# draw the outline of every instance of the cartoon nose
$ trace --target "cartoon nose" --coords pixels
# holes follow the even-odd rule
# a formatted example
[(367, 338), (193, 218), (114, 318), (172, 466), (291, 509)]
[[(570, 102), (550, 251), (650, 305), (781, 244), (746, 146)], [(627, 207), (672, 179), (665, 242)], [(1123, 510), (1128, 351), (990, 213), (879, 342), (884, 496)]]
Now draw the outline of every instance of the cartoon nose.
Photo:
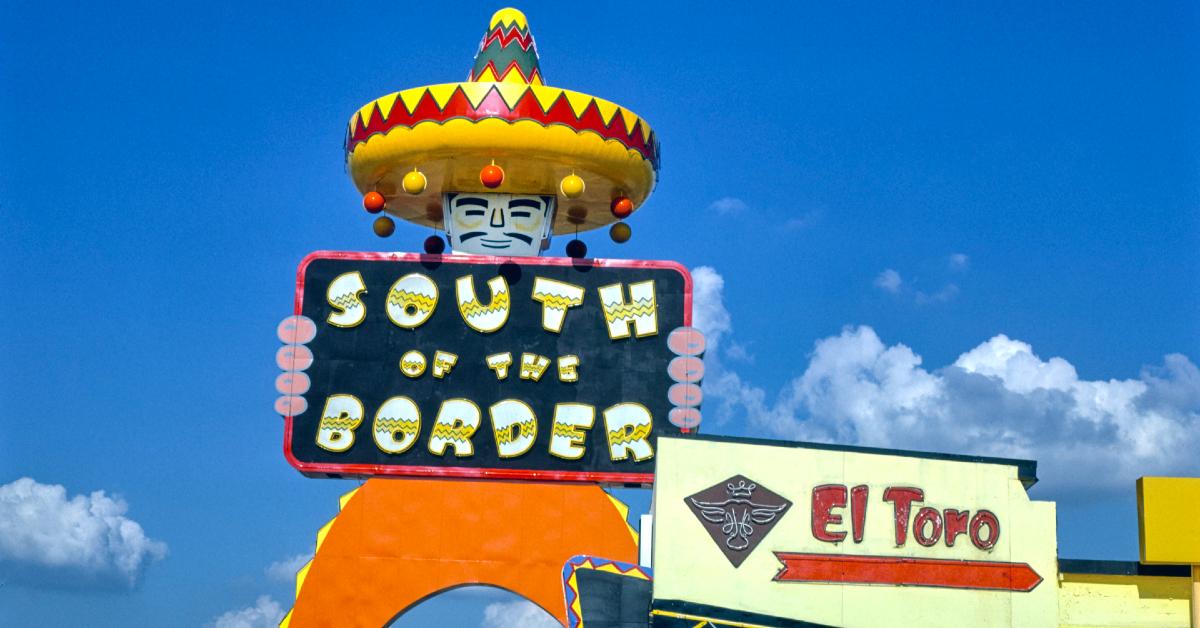
[(499, 208), (493, 208), (490, 222), (490, 226), (495, 227), (503, 227), (504, 225), (503, 211)]

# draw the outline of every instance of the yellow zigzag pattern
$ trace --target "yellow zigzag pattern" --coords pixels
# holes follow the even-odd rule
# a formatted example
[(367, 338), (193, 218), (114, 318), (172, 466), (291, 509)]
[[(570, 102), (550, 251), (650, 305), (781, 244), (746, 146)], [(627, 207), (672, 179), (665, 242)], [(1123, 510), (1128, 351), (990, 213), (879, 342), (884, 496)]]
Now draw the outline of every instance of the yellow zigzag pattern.
[(533, 295), (534, 300), (542, 302), (544, 306), (554, 309), (565, 310), (570, 307), (580, 306), (583, 301), (582, 297), (576, 298), (538, 292)]
[(646, 439), (649, 435), (651, 431), (651, 425), (640, 425), (635, 427), (627, 433), (625, 429), (614, 430), (609, 432), (609, 442), (616, 445), (629, 443)]
[(604, 304), (603, 306), (605, 319), (610, 323), (619, 320), (631, 319), (640, 316), (654, 315), (656, 311), (656, 306), (653, 298), (648, 299), (644, 298), (627, 304), (622, 303)]
[(429, 296), (411, 292), (401, 289), (395, 289), (390, 292), (387, 299), (388, 304), (402, 307), (411, 304), (416, 306), (422, 311), (429, 311), (433, 310), (436, 304), (436, 300)]
[(419, 430), (420, 421), (416, 420), (393, 419), (387, 418), (377, 418), (375, 422), (374, 431), (384, 433), (393, 433), (399, 431), (407, 435), (416, 434)]
[(330, 303), (344, 310), (350, 310), (360, 306), (361, 302), (356, 297), (356, 293), (347, 293), (330, 299)]
[(319, 430), (354, 429), (361, 421), (361, 419), (354, 419), (346, 417), (336, 416), (327, 416), (322, 418), (319, 425)]
[(578, 436), (577, 430), (585, 428), (578, 427), (554, 422), (552, 430), (552, 436), (557, 436), (561, 437), (574, 438)]
[(508, 291), (493, 294), (492, 302), (489, 306), (485, 306), (476, 299), (472, 299), (467, 301), (460, 301), (458, 305), (461, 313), (468, 318), (473, 318), (497, 312), (508, 310), (510, 304)]
[(475, 430), (474, 428), (463, 425), (455, 425), (444, 423), (436, 423), (432, 430), (431, 438), (439, 438), (454, 441), (465, 444), (468, 443)]
[(517, 424), (519, 427), (519, 434), (514, 438), (511, 427), (496, 432), (496, 436), (497, 442), (501, 445), (505, 445), (515, 441), (519, 438), (529, 438), (533, 437), (536, 431), (536, 419), (531, 419)]
[(510, 109), (514, 108), (527, 91), (531, 91), (545, 114), (559, 98), (565, 96), (574, 114), (579, 118), (593, 101), (596, 105), (605, 125), (610, 125), (618, 112), (622, 116), (626, 133), (631, 134), (639, 122), (643, 141), (649, 143), (652, 130), (647, 121), (628, 109), (606, 100), (578, 92), (542, 85), (529, 85), (521, 83), (463, 82), (412, 88), (381, 97), (363, 106), (349, 121), (349, 131), (352, 135), (358, 125), (367, 126), (377, 106), (382, 118), (387, 119), (398, 102), (408, 115), (415, 111), (423, 96), (428, 92), (440, 110), (445, 108), (456, 89), (461, 89), (473, 108), (478, 108), (492, 89), (498, 90), (505, 103)]

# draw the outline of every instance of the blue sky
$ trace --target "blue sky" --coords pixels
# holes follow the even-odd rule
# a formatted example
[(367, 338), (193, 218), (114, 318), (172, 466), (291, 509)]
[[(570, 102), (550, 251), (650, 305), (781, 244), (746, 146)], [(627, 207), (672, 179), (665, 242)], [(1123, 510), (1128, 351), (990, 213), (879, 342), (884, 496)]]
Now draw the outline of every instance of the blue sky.
[[(705, 430), (718, 433), (825, 438), (971, 452), (1026, 452), (1041, 458), (1043, 483), (1033, 495), (1060, 502), (1059, 543), (1063, 557), (1134, 559), (1137, 551), (1132, 477), (1141, 467), (1161, 473), (1200, 473), (1186, 453), (1200, 424), (1200, 184), (1200, 8), (1188, 2), (918, 6), (876, 3), (582, 5), (532, 1), (518, 6), (530, 17), (547, 82), (615, 100), (650, 119), (663, 143), (662, 177), (654, 196), (631, 221), (633, 240), (618, 247), (599, 233), (584, 237), (595, 256), (675, 260), (706, 271), (705, 319), (718, 339)], [(12, 499), (40, 499), (50, 513), (126, 517), (144, 530), (107, 550), (141, 561), (122, 571), (106, 553), (94, 564), (63, 568), (0, 547), (0, 622), (9, 625), (204, 625), (263, 596), (290, 607), (290, 585), (268, 575), (272, 564), (306, 552), (351, 482), (304, 479), (281, 457), (281, 420), (272, 412), (276, 323), (290, 312), (296, 263), (312, 249), (417, 250), (426, 231), (402, 225), (386, 243), (377, 239), (342, 166), (343, 125), (358, 106), (393, 90), (465, 78), (492, 5), (123, 3), (2, 4), (0, 11), (0, 277), (10, 293), (0, 319), (0, 481)], [(464, 594), (460, 603), (415, 612), (454, 612), (446, 626), (479, 626), (497, 596)], [(1019, 434), (1011, 441), (971, 440), (969, 428), (1000, 423)], [(901, 435), (888, 431), (891, 419), (940, 428)], [(870, 398), (871, 417), (853, 416), (846, 399)], [(648, 491), (622, 491), (637, 509), (648, 504)], [(1055, 427), (1082, 421), (1096, 428), (1083, 435)]]

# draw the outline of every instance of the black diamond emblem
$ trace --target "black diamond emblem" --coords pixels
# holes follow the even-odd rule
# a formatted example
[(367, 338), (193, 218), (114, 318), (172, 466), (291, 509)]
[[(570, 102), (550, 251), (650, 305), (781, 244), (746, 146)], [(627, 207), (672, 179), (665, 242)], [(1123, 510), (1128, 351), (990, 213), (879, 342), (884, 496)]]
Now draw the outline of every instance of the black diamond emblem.
[(696, 516), (722, 552), (735, 568), (739, 567), (753, 551), (792, 505), (790, 501), (741, 475), (737, 475), (686, 498), (685, 502)]

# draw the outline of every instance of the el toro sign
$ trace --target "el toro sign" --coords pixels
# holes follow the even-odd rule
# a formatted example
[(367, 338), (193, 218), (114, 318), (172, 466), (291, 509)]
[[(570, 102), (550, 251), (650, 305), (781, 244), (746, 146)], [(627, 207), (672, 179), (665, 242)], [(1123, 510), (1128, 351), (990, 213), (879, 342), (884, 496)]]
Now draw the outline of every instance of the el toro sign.
[(778, 618), (779, 623), (800, 622), (841, 626), (919, 625), (924, 626), (1057, 626), (1055, 504), (1029, 500), (1025, 487), (1034, 481), (1034, 462), (825, 445), (697, 436), (661, 439), (654, 497), (654, 606), (666, 609), (688, 603)]
[(673, 263), (549, 258), (499, 258), (476, 256), (320, 252), (308, 256), (299, 267), (295, 311), (315, 335), (302, 346), (291, 347), (309, 367), (290, 374), (301, 381), (303, 396), (286, 418), (285, 455), (293, 466), (310, 476), (401, 475), (510, 478), (645, 484), (653, 481), (657, 437), (694, 429), (698, 416), (701, 341), (671, 331), (690, 325), (691, 279), (685, 268)]

